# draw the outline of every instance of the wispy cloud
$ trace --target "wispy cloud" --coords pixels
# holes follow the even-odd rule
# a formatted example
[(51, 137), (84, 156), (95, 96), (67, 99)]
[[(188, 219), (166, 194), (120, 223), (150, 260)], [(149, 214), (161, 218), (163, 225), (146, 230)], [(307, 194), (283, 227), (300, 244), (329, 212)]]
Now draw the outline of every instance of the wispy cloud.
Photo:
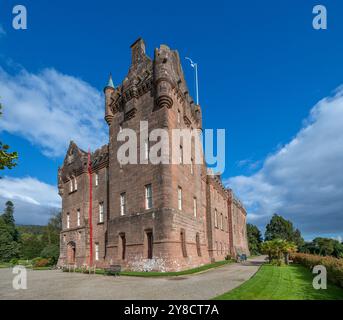
[(0, 89), (2, 102), (5, 108), (2, 121), (0, 123), (0, 129), (23, 137), (40, 148), (45, 155), (50, 157), (63, 156), (70, 140), (74, 140), (81, 148), (96, 148), (105, 143), (107, 139), (105, 123), (103, 119), (104, 115), (102, 94), (88, 83), (75, 77), (63, 74), (54, 69), (45, 69), (35, 75), (23, 69), (13, 76), (0, 67)]
[(251, 176), (239, 176), (230, 178), (227, 183), (242, 199), (250, 212), (249, 219), (260, 226), (264, 225), (273, 213), (277, 212), (289, 218), (307, 234), (343, 234), (343, 90), (341, 86), (332, 97), (325, 98), (313, 107), (308, 118), (304, 122), (304, 126), (290, 142), (265, 159), (261, 169)]
[(3, 208), (6, 201), (10, 200), (14, 202), (15, 206), (15, 218), (17, 223), (24, 224), (45, 224), (51, 215), (51, 212), (61, 209), (61, 201), (56, 187), (42, 182), (35, 178), (29, 177), (19, 178), (15, 178), (4, 176), (0, 181), (0, 204)]

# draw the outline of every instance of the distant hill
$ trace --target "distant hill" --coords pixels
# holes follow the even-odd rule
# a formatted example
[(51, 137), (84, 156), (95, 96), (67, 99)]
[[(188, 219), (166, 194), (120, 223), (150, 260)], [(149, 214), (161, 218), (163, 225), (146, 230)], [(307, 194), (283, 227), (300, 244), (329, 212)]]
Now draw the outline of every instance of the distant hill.
[(44, 233), (44, 230), (45, 226), (37, 225), (17, 225), (17, 228), (20, 234), (28, 233), (29, 234), (40, 235)]

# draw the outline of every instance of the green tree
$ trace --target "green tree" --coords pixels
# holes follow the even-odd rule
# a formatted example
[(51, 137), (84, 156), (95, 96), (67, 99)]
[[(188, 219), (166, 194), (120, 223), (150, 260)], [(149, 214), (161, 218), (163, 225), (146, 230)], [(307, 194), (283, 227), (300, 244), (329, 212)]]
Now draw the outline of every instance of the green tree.
[(31, 234), (27, 233), (23, 233), (25, 234), (21, 234), (21, 239), (22, 243), (21, 248), (21, 258), (26, 259), (32, 259), (36, 257), (39, 257), (45, 245), (45, 244), (42, 240), (42, 236), (40, 235)]
[[(18, 159), (18, 155), (17, 152), (9, 152), (10, 146), (0, 141), (0, 170), (4, 170), (6, 168), (10, 169), (17, 165), (16, 160)], [(2, 114), (2, 106), (0, 102), (0, 118)]]
[(60, 212), (54, 214), (50, 219), (47, 226), (45, 228), (44, 232), (42, 236), (42, 240), (46, 245), (41, 252), (40, 255), (44, 258), (50, 259), (54, 265), (57, 261), (59, 256), (60, 240), (60, 234), (62, 227), (62, 217)]
[(260, 231), (257, 226), (247, 223), (247, 234), (248, 240), (249, 250), (251, 254), (255, 255), (260, 253), (260, 246), (262, 242), (262, 235)]
[(295, 243), (299, 247), (303, 245), (304, 241), (299, 230), (297, 228), (295, 231), (291, 221), (284, 219), (281, 215), (274, 214), (270, 222), (266, 227), (265, 240), (268, 241), (276, 239), (280, 239)]
[(43, 258), (50, 259), (51, 263), (51, 264), (55, 265), (57, 263), (59, 256), (59, 246), (55, 244), (54, 244), (46, 246), (41, 252), (40, 255)]
[(18, 242), (19, 240), (19, 233), (17, 229), (15, 224), (14, 213), (14, 205), (11, 201), (7, 201), (5, 205), (5, 210), (2, 216), (3, 219), (5, 223), (8, 227), (14, 241)]
[(13, 240), (13, 236), (11, 232), (12, 231), (10, 227), (6, 224), (2, 216), (0, 218), (0, 261), (8, 262), (9, 261), (14, 258), (18, 258), (19, 257), (20, 249), (20, 244), (17, 242)]
[(269, 262), (271, 263), (275, 261), (277, 265), (281, 265), (282, 263), (282, 258), (287, 265), (289, 261), (289, 254), (296, 251), (297, 249), (296, 245), (294, 243), (281, 239), (274, 239), (272, 240), (266, 241), (262, 243), (261, 247), (262, 253), (267, 254), (268, 256)]

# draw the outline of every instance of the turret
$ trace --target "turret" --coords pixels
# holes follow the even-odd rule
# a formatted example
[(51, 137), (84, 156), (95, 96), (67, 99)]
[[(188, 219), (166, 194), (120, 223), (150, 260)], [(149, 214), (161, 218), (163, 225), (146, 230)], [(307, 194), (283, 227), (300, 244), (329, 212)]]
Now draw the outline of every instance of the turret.
[(175, 84), (172, 77), (173, 73), (173, 53), (167, 45), (161, 45), (159, 49), (155, 49), (154, 66), (154, 74), (156, 90), (155, 91), (155, 101), (157, 108), (162, 108), (164, 107), (171, 108), (173, 104), (172, 91), (175, 86)]
[(111, 105), (114, 100), (113, 96), (114, 96), (115, 89), (112, 78), (112, 75), (110, 74), (107, 86), (104, 88), (105, 98), (105, 119), (108, 125), (110, 125), (114, 116), (112, 110)]

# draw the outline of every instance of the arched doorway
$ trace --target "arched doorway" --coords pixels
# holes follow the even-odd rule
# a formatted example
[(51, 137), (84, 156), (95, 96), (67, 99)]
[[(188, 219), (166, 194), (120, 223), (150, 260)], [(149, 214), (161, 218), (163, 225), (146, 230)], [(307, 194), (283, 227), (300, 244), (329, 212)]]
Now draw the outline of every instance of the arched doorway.
[(75, 242), (72, 241), (67, 244), (67, 263), (70, 264), (75, 264), (76, 248)]

